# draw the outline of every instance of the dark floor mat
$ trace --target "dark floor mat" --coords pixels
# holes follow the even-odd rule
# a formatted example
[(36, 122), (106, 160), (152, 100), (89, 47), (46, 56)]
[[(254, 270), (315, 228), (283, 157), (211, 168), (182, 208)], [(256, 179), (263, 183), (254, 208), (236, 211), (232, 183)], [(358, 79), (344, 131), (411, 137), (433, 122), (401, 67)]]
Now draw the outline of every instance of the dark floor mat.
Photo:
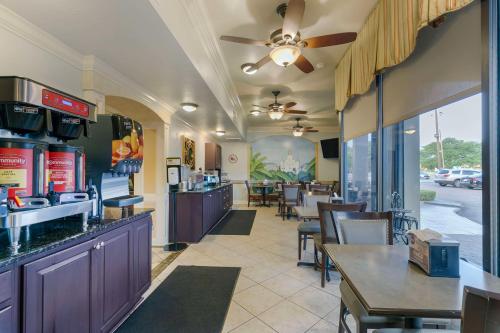
[(167, 278), (115, 332), (122, 333), (132, 332), (165, 333), (188, 333), (192, 332), (203, 333), (221, 332), (239, 274), (241, 268), (235, 267), (178, 266)]
[(256, 213), (256, 210), (232, 210), (215, 228), (211, 230), (210, 234), (219, 235), (250, 235), (255, 217)]

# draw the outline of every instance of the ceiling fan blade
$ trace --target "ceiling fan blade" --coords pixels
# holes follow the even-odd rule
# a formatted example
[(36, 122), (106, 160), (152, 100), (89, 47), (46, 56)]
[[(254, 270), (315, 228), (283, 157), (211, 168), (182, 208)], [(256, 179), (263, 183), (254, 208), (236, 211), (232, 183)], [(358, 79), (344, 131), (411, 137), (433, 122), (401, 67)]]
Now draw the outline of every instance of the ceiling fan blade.
[(224, 35), (219, 38), (222, 40), (230, 42), (245, 44), (260, 46), (267, 46), (268, 42), (266, 41), (255, 40), (247, 38), (231, 36), (226, 36)]
[(309, 130), (314, 128), (313, 127), (304, 127), (305, 130)]
[(300, 55), (296, 61), (294, 63), (299, 69), (305, 73), (309, 73), (315, 70), (312, 64), (302, 55)]
[(307, 48), (318, 48), (330, 46), (343, 44), (353, 42), (357, 36), (357, 32), (344, 32), (346, 33), (341, 33), (312, 37), (304, 40)]
[(309, 129), (305, 129), (302, 131), (312, 133), (316, 133), (320, 131), (318, 130)]
[(307, 111), (297, 110), (291, 110), (287, 109), (283, 111), (288, 114), (293, 114), (302, 115), (307, 113)]
[(282, 34), (285, 39), (287, 38), (294, 39), (300, 27), (301, 22), (304, 14), (305, 8), (305, 0), (289, 0), (286, 11), (282, 30)]
[(261, 68), (264, 65), (268, 63), (271, 59), (269, 55), (267, 55), (261, 59), (255, 64), (257, 69)]
[(285, 104), (282, 106), (286, 109), (290, 108), (296, 105), (298, 103), (294, 102), (289, 102)]
[(257, 105), (256, 104), (252, 104), (252, 106), (260, 108), (265, 109), (267, 110), (268, 108), (269, 107)]

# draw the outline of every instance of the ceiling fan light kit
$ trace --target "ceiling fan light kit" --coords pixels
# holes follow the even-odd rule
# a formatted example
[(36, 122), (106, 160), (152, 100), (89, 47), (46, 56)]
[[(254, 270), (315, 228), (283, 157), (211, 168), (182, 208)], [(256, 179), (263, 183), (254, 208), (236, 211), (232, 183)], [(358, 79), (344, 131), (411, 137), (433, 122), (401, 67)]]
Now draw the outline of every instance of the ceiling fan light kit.
[(273, 61), (278, 65), (283, 67), (287, 67), (289, 65), (294, 63), (298, 58), (301, 54), (301, 51), (299, 47), (292, 45), (286, 44), (275, 48), (270, 52), (270, 56)]
[(274, 110), (273, 111), (269, 111), (269, 117), (273, 120), (279, 120), (283, 117), (283, 113), (282, 111), (278, 111)]
[(242, 71), (246, 74), (251, 75), (255, 74), (258, 70), (257, 66), (254, 64), (250, 63), (246, 63), (241, 66)]
[(293, 130), (292, 135), (293, 133), (293, 136), (297, 137), (301, 137), (303, 134), (303, 132), (299, 130)]
[(304, 15), (305, 7), (305, 0), (289, 0), (288, 3), (283, 3), (278, 6), (276, 11), (283, 19), (283, 23), (282, 28), (272, 32), (268, 40), (256, 40), (247, 38), (231, 36), (221, 36), (220, 39), (225, 41), (237, 43), (271, 48), (270, 53), (254, 64), (245, 64), (241, 67), (244, 72), (248, 74), (253, 74), (271, 59), (279, 66), (286, 67), (293, 63), (300, 70), (305, 73), (309, 73), (314, 71), (314, 67), (301, 53), (301, 48), (318, 48), (344, 44), (354, 41), (357, 37), (357, 33), (351, 32), (331, 34), (302, 39), (299, 29)]

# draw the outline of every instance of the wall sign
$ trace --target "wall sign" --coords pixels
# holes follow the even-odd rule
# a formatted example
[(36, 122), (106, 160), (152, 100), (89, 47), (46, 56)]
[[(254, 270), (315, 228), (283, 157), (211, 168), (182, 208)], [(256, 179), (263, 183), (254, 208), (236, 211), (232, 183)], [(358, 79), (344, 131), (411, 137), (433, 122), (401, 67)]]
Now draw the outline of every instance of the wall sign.
[(228, 158), (228, 162), (232, 164), (236, 164), (238, 162), (238, 158), (236, 154), (232, 153), (230, 154), (229, 154)]

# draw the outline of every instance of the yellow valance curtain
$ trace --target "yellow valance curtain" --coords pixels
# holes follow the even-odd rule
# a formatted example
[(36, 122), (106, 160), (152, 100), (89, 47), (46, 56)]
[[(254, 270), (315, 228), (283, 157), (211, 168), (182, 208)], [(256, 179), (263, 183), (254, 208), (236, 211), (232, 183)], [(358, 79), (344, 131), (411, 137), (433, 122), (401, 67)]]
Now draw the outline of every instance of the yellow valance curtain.
[(475, 0), (379, 0), (365, 22), (356, 39), (348, 49), (339, 63), (335, 72), (335, 87), (336, 91), (335, 106), (338, 111), (343, 110), (351, 96), (363, 94), (368, 90), (374, 78), (376, 72), (386, 68), (394, 66), (404, 61), (414, 50), (419, 30), (446, 13), (457, 10), (469, 4)]

